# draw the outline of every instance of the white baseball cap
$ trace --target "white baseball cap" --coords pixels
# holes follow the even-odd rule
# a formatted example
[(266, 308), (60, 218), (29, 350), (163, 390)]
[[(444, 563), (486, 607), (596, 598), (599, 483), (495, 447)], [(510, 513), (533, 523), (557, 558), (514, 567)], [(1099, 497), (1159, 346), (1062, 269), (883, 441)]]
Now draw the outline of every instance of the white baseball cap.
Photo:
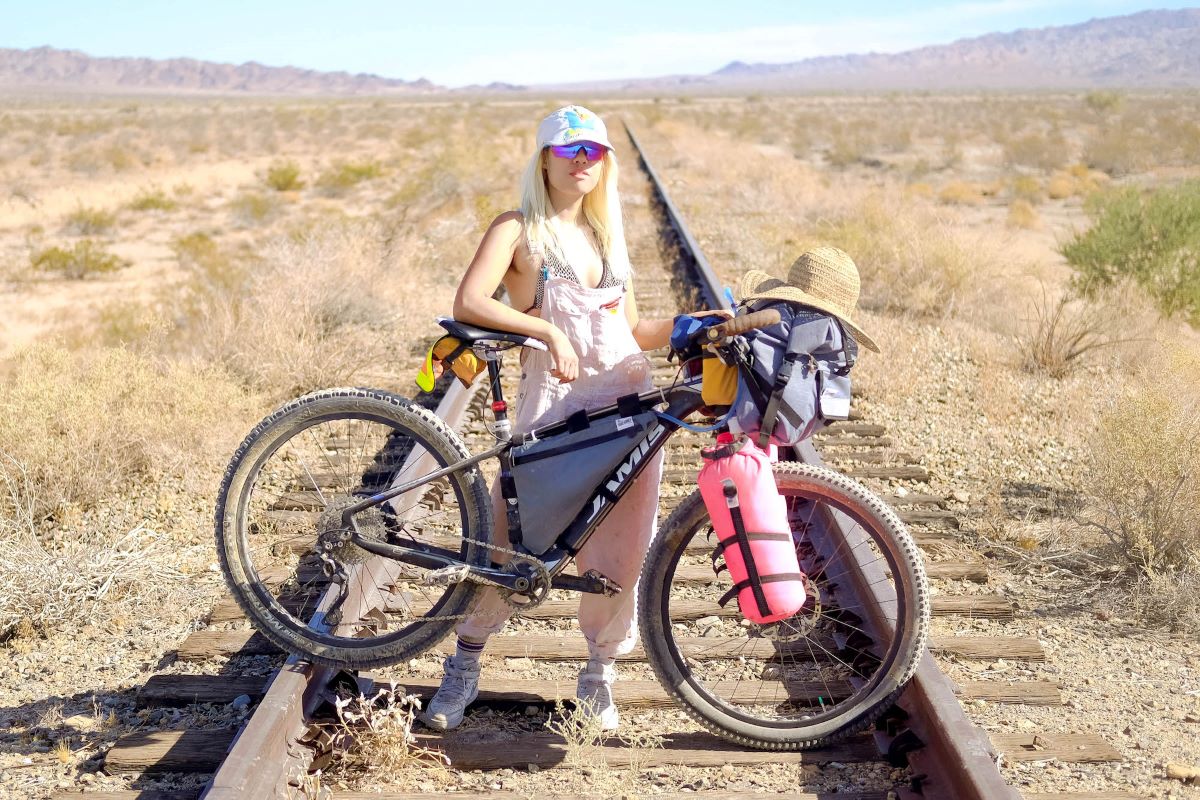
[(605, 125), (597, 115), (582, 106), (570, 105), (554, 111), (540, 123), (537, 133), (537, 145), (539, 149), (549, 146), (565, 145), (583, 141), (594, 142), (612, 150), (613, 146), (608, 139)]

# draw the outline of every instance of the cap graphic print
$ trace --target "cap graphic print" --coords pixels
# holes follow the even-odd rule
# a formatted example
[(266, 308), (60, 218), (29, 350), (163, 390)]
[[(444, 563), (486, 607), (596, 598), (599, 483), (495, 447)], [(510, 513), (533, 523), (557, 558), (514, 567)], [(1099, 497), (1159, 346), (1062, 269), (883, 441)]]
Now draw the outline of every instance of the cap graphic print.
[(591, 141), (612, 149), (604, 123), (597, 115), (582, 106), (570, 105), (559, 109), (547, 116), (539, 126), (537, 134), (537, 147), (542, 148), (570, 144), (581, 141)]

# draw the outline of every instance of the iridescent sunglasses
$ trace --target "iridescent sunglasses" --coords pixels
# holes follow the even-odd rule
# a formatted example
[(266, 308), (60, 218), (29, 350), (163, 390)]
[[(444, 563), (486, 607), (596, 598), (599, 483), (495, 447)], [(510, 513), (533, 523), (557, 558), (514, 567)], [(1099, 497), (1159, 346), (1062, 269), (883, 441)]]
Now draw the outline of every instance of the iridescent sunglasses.
[(550, 148), (554, 156), (567, 159), (574, 159), (580, 151), (583, 151), (587, 160), (592, 163), (602, 158), (607, 149), (605, 146), (589, 141), (582, 141), (566, 145), (552, 146)]

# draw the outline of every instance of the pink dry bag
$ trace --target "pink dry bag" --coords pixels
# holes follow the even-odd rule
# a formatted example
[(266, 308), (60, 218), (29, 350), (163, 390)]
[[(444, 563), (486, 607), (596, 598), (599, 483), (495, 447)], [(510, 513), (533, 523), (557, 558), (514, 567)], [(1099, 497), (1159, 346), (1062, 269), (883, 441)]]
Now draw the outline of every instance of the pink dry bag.
[(722, 557), (734, 583), (733, 587), (719, 602), (723, 606), (736, 594), (741, 614), (753, 623), (763, 624), (788, 618), (800, 610), (806, 599), (805, 588), (789, 526), (786, 502), (778, 492), (768, 455), (745, 436), (733, 437), (729, 432), (718, 435), (716, 446), (702, 450), (705, 464), (698, 476), (699, 487), (719, 541), (712, 560)]

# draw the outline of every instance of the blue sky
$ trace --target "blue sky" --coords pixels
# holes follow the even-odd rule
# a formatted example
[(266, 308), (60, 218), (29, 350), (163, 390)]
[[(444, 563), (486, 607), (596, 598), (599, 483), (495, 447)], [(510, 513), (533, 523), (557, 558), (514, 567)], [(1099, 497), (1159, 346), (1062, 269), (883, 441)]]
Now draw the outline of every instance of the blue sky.
[(405, 79), (424, 77), (448, 87), (499, 80), (527, 84), (711, 72), (732, 60), (782, 62), (814, 56), (873, 51), (893, 52), (996, 31), (1067, 24), (1154, 8), (1181, 8), (1185, 4), (1123, 2), (1119, 0), (1001, 0), (832, 3), (803, 2), (596, 0), (581, 3), (454, 0), (442, 3), (371, 0), (343, 0), (337, 3), (306, 0), (192, 0), (188, 2), (130, 2), (126, 0), (0, 0), (0, 47), (25, 48), (47, 45), (103, 56), (186, 57), (236, 63), (254, 60), (264, 64), (371, 73)]

